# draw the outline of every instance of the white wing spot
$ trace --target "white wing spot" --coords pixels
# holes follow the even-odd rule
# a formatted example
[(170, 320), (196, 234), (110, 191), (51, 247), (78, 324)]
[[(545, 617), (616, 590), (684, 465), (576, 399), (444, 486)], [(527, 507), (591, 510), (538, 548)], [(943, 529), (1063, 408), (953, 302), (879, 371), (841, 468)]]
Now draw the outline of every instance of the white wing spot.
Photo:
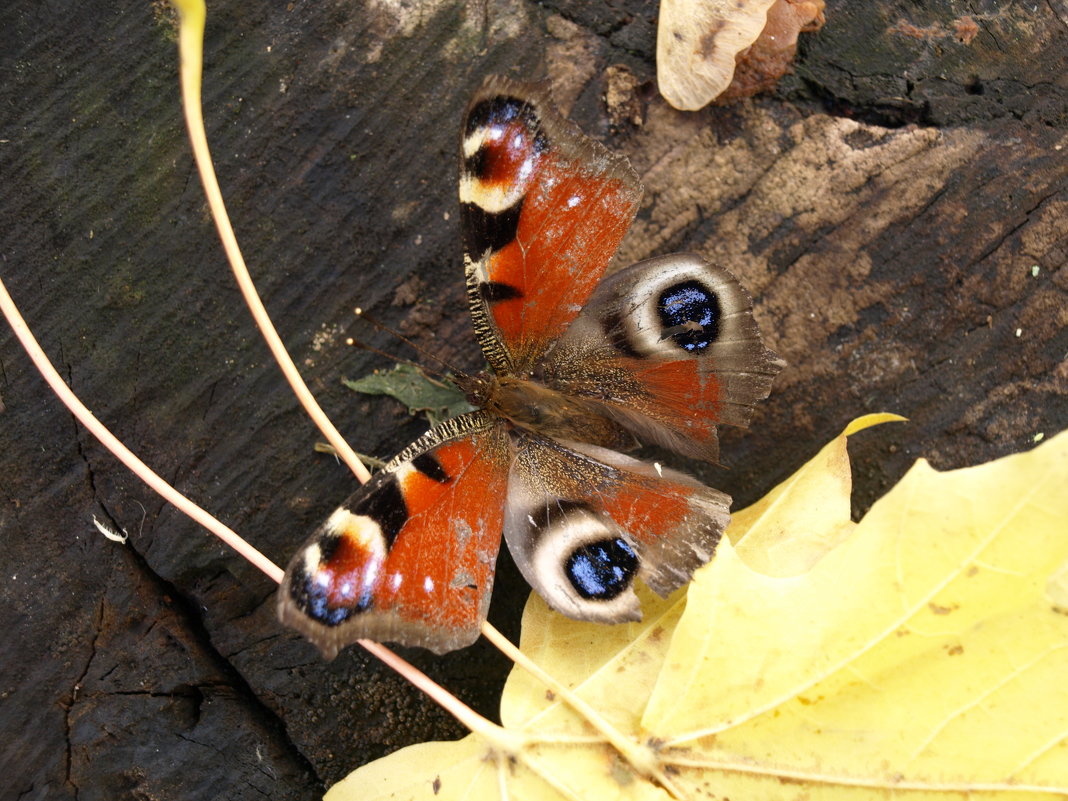
[(424, 589), (427, 594), (431, 593), (434, 589), (434, 582), (431, 577), (428, 576), (424, 578)]

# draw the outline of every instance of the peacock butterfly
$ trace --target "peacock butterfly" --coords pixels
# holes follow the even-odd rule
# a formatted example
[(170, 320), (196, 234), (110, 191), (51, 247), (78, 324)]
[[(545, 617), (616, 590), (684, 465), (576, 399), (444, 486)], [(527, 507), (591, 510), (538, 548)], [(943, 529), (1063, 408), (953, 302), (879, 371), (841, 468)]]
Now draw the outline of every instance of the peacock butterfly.
[(633, 584), (637, 577), (663, 596), (687, 582), (694, 570), (710, 560), (729, 519), (730, 497), (681, 473), (622, 454), (640, 439), (710, 462), (718, 458), (717, 424), (744, 426), (784, 363), (762, 343), (748, 294), (731, 274), (691, 253), (656, 257), (609, 273), (609, 265), (636, 212), (642, 188), (629, 162), (585, 136), (555, 111), (545, 87), (491, 76), (475, 94), (466, 111), (460, 138), (460, 212), (467, 294), (476, 337), (491, 369), (456, 381), (478, 410), (446, 420), (401, 452), (322, 524), (291, 560), (278, 595), (279, 619), (305, 634), (328, 658), (359, 638), (421, 646), (443, 654), (475, 641), (487, 613), (501, 533), (525, 578), (551, 607), (572, 618), (610, 623), (641, 619)]

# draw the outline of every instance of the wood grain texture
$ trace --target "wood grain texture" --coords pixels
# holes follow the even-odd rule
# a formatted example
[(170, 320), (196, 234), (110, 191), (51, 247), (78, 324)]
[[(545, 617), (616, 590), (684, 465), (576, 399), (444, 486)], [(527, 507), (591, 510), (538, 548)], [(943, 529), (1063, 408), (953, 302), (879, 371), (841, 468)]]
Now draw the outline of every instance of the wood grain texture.
[[(915, 4), (883, 0), (865, 17), (842, 0), (829, 3), (825, 30), (801, 42), (798, 64), (772, 97), (689, 115), (673, 111), (652, 93), (655, 3), (428, 3), (400, 17), (372, 4), (213, 5), (209, 12), (205, 94), (209, 135), (235, 226), (268, 308), (325, 407), (359, 450), (389, 457), (422, 431), (397, 405), (355, 397), (339, 384), (387, 362), (342, 345), (347, 332), (397, 352), (402, 347), (365, 329), (348, 331), (356, 303), (465, 369), (479, 364), (463, 297), (455, 192), (457, 125), (470, 93), (489, 72), (558, 79), (566, 109), (587, 131), (628, 155), (646, 183), (646, 199), (622, 250), (627, 259), (691, 249), (734, 270), (750, 290), (770, 345), (790, 362), (750, 433), (727, 433), (721, 450), (729, 471), (680, 464), (747, 504), (799, 466), (852, 417), (873, 410), (897, 411), (913, 421), (856, 437), (857, 510), (865, 508), (919, 455), (950, 468), (1021, 450), (1068, 425), (1068, 84), (1068, 13), (1060, 2), (971, 12), (979, 32), (963, 42), (958, 3)], [(356, 765), (417, 740), (459, 735), (457, 724), (356, 649), (328, 664), (274, 621), (271, 584), (155, 499), (79, 429), (50, 396), (6, 330), (0, 330), (0, 524), (5, 544), (0, 595), (1, 730), (17, 733), (0, 754), (4, 779), (20, 798), (313, 797)], [(154, 467), (281, 563), (353, 487), (343, 468), (310, 450), (317, 434), (301, 416), (240, 304), (205, 208), (180, 121), (173, 28), (163, 6), (64, 2), (49, 8), (19, 0), (3, 33), (2, 275), (45, 347), (87, 404)], [(444, 658), (412, 653), (422, 667), (490, 716), (507, 666), (482, 645)], [(514, 636), (526, 587), (504, 562), (490, 618)], [(601, 99), (610, 67), (620, 63), (634, 79), (626, 113), (611, 118)], [(107, 515), (132, 533), (128, 547), (106, 541), (91, 526), (91, 515)]]

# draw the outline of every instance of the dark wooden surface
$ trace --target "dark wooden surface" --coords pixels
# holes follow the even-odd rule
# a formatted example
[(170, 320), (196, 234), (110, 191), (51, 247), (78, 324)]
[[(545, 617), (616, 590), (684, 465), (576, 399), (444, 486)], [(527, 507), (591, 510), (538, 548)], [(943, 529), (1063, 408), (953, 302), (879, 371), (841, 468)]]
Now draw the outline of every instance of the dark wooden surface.
[[(395, 342), (352, 326), (350, 307), (361, 305), (463, 368), (478, 366), (461, 287), (455, 192), (456, 122), (471, 91), (489, 72), (554, 78), (558, 97), (586, 130), (629, 155), (648, 187), (638, 223), (623, 247), (628, 258), (693, 249), (730, 266), (751, 290), (770, 342), (790, 363), (752, 431), (724, 436), (725, 470), (687, 467), (747, 504), (799, 466), (851, 418), (866, 411), (895, 410), (912, 421), (865, 434), (855, 443), (858, 514), (920, 456), (949, 469), (1025, 449), (1068, 424), (1068, 6), (1061, 0), (1038, 3), (829, 3), (825, 30), (802, 42), (797, 70), (768, 98), (692, 114), (675, 113), (654, 94), (655, 5), (653, 3), (435, 3), (391, 17), (383, 5), (213, 3), (209, 17), (205, 91), (209, 136), (236, 229), (268, 308), (325, 407), (359, 450), (388, 457), (421, 431), (399, 406), (352, 396), (339, 382), (387, 362), (341, 344), (349, 332), (397, 352)], [(0, 770), (3, 798), (313, 798), (353, 767), (413, 741), (461, 734), (449, 717), (355, 648), (329, 664), (274, 622), (272, 584), (149, 493), (80, 429), (47, 391), (6, 329), (0, 327), (0, 525), (4, 544), (0, 590)], [(60, 370), (97, 415), (157, 470), (280, 562), (352, 487), (344, 469), (311, 449), (318, 436), (298, 410), (245, 313), (207, 215), (180, 118), (173, 25), (164, 4), (15, 1), (0, 39), (2, 277)], [(409, 654), (433, 676), (491, 717), (507, 665), (482, 644), (446, 658)], [(640, 127), (604, 108), (605, 70), (620, 63), (633, 74)], [(526, 589), (503, 559), (491, 618), (514, 638)], [(92, 514), (130, 530), (128, 546), (108, 542), (91, 527)], [(979, 31), (961, 42), (965, 13)]]

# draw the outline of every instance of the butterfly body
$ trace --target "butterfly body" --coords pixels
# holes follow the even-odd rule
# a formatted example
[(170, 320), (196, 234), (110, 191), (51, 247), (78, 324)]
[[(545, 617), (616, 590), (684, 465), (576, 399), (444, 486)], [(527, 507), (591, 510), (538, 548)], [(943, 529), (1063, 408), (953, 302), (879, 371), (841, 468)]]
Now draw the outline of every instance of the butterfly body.
[(579, 619), (614, 622), (641, 618), (633, 583), (638, 577), (661, 595), (675, 590), (711, 557), (729, 518), (730, 497), (683, 474), (624, 455), (640, 440), (713, 462), (718, 457), (717, 424), (747, 425), (753, 404), (766, 396), (782, 362), (763, 346), (746, 292), (729, 273), (693, 255), (676, 254), (609, 271), (610, 262), (636, 211), (642, 188), (628, 163), (590, 140), (555, 112), (543, 87), (492, 77), (471, 100), (461, 132), (460, 202), (467, 294), (476, 336), (491, 369), (457, 381), (477, 410), (446, 421), (405, 449), (317, 529), (291, 562), (278, 597), (280, 618), (307, 635), (328, 656), (362, 636), (447, 651), (473, 642), (486, 615), (501, 533), (526, 580), (555, 610)]
[(468, 390), (472, 383), (461, 379), (457, 382), (472, 404), (487, 411), (513, 428), (557, 439), (575, 440), (625, 450), (635, 442), (622, 426), (613, 423), (590, 404), (579, 398), (551, 388), (537, 381), (518, 377), (484, 374), (475, 379), (477, 386)]

